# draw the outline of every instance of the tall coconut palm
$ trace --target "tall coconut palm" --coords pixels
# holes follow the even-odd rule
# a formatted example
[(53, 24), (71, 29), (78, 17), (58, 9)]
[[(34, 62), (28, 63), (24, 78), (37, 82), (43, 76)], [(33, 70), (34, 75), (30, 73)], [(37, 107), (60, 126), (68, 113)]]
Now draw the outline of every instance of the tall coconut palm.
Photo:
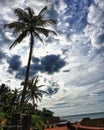
[(44, 19), (45, 12), (47, 11), (47, 6), (43, 8), (38, 15), (35, 15), (35, 14), (33, 9), (29, 7), (23, 10), (24, 9), (18, 8), (14, 10), (16, 15), (17, 15), (18, 19), (18, 21), (15, 21), (11, 23), (5, 25), (6, 28), (13, 29), (13, 32), (16, 34), (18, 34), (18, 36), (11, 46), (10, 45), (10, 50), (13, 46), (14, 48), (18, 43), (22, 43), (21, 42), (26, 36), (30, 36), (30, 44), (29, 42), (30, 47), (29, 56), (27, 66), (25, 77), (25, 83), (23, 88), (22, 97), (20, 103), (19, 111), (21, 112), (22, 111), (25, 98), (26, 92), (27, 84), (29, 77), (29, 73), (31, 61), (33, 51), (34, 43), (34, 37), (36, 38), (43, 43), (43, 39), (41, 38), (40, 34), (45, 35), (47, 38), (50, 32), (51, 33), (56, 35), (56, 32), (50, 29), (45, 28), (47, 25), (56, 24), (56, 21), (52, 19)]

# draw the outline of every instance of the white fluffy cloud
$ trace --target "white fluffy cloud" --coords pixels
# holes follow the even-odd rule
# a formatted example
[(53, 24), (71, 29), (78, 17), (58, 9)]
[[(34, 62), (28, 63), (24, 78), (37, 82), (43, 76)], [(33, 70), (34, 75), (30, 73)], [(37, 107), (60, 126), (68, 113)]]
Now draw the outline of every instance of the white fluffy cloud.
[(67, 4), (63, 1), (65, 0), (59, 0), (58, 3), (60, 3), (56, 6), (55, 7), (55, 8), (59, 15), (60, 13), (61, 15), (65, 13), (67, 8)]
[(104, 15), (104, 1), (102, 0), (95, 0), (95, 4), (93, 4), (89, 7), (89, 11), (88, 15), (87, 20), (89, 24), (86, 28), (85, 31), (86, 37), (87, 35), (90, 39), (93, 46), (99, 48), (104, 47), (104, 28), (103, 30), (104, 22), (104, 17), (103, 19)]

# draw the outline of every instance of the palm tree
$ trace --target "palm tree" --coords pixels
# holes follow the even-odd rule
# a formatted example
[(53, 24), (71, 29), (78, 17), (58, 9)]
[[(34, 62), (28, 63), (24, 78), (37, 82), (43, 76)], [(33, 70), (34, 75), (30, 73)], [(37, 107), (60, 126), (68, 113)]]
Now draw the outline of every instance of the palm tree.
[[(39, 89), (43, 86), (45, 85), (38, 85), (38, 80), (39, 82), (38, 78), (40, 77), (37, 76), (35, 77), (34, 77), (30, 80), (28, 81), (27, 85), (26, 98), (24, 98), (28, 101), (32, 101), (33, 105), (33, 110), (34, 112), (36, 105), (37, 107), (37, 103), (38, 99), (40, 102), (44, 93), (45, 95), (47, 92), (43, 90)], [(25, 82), (22, 82), (22, 86), (24, 83)]]
[(3, 83), (0, 87), (0, 105), (4, 107), (7, 107), (8, 105), (8, 98), (11, 90), (8, 88), (10, 87), (8, 87), (4, 84)]
[(44, 43), (43, 40), (40, 35), (41, 34), (47, 37), (48, 37), (49, 33), (55, 34), (56, 36), (56, 32), (50, 29), (46, 29), (45, 26), (49, 25), (48, 24), (52, 25), (50, 24), (56, 24), (56, 21), (52, 19), (44, 19), (45, 11), (47, 10), (47, 6), (43, 8), (38, 15), (35, 15), (34, 10), (29, 7), (24, 10), (20, 8), (18, 8), (14, 10), (16, 15), (17, 15), (18, 19), (18, 21), (15, 21), (11, 23), (5, 25), (5, 28), (13, 29), (13, 32), (16, 34), (18, 34), (18, 36), (11, 46), (10, 45), (10, 50), (13, 46), (14, 48), (18, 43), (22, 43), (21, 42), (25, 37), (29, 35), (30, 37), (30, 44), (29, 42), (30, 47), (29, 56), (27, 66), (25, 77), (25, 82), (22, 93), (22, 97), (20, 103), (19, 111), (21, 112), (22, 111), (25, 98), (26, 92), (27, 84), (29, 77), (29, 73), (31, 61), (33, 51), (34, 43), (34, 37), (41, 41), (43, 43)]
[(20, 89), (18, 88), (19, 89), (15, 88), (16, 89), (12, 90), (11, 94), (10, 97), (11, 95), (11, 100), (10, 104), (13, 108), (13, 111), (16, 111), (18, 107), (20, 101), (21, 93)]

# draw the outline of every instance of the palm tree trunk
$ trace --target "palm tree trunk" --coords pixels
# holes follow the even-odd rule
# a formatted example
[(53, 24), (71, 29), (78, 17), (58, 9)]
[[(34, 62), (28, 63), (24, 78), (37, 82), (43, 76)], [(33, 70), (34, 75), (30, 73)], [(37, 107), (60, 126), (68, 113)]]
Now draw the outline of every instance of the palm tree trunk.
[(19, 107), (19, 112), (22, 112), (24, 105), (25, 98), (26, 94), (27, 84), (29, 77), (30, 66), (32, 55), (34, 42), (34, 38), (32, 33), (31, 31), (30, 44), (30, 49), (28, 61), (27, 67), (26, 71), (25, 80), (24, 86), (22, 91), (22, 95)]
[(32, 96), (33, 102), (33, 115), (35, 112), (35, 101), (34, 96)]

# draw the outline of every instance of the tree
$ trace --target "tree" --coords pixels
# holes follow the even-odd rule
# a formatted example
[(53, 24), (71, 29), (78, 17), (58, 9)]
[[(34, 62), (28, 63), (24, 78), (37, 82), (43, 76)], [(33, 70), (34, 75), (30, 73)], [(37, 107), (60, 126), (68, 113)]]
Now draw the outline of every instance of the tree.
[(18, 21), (15, 21), (11, 23), (5, 25), (5, 28), (13, 29), (14, 34), (18, 34), (18, 36), (11, 46), (10, 45), (10, 50), (13, 46), (14, 48), (18, 43), (22, 43), (21, 42), (25, 37), (29, 35), (30, 37), (30, 48), (28, 60), (26, 72), (25, 77), (25, 82), (22, 93), (22, 97), (20, 103), (19, 111), (21, 112), (22, 111), (25, 98), (26, 93), (27, 83), (29, 78), (29, 74), (31, 61), (33, 51), (34, 43), (34, 37), (36, 38), (43, 43), (44, 43), (43, 40), (40, 35), (41, 34), (47, 37), (49, 36), (49, 33), (55, 34), (56, 36), (56, 32), (50, 29), (46, 29), (45, 26), (49, 25), (48, 24), (52, 25), (50, 24), (56, 24), (56, 21), (52, 19), (44, 19), (44, 16), (47, 9), (47, 6), (43, 8), (38, 15), (35, 15), (34, 11), (33, 9), (29, 7), (23, 10), (24, 9), (18, 8), (14, 10), (14, 11), (18, 18)]
[(45, 108), (43, 108), (42, 111), (44, 115), (44, 117), (53, 117), (53, 114), (55, 114), (51, 111)]
[[(39, 89), (43, 86), (45, 85), (38, 85), (39, 77), (37, 76), (35, 77), (34, 77), (30, 80), (28, 81), (27, 85), (26, 98), (24, 98), (28, 101), (32, 101), (33, 106), (33, 110), (34, 112), (36, 105), (37, 107), (37, 103), (38, 99), (40, 102), (44, 93), (45, 95), (47, 92), (43, 90)], [(21, 83), (24, 84), (24, 82)]]
[(18, 91), (20, 90), (15, 88), (15, 90), (11, 90), (9, 87), (4, 84), (3, 83), (0, 87), (0, 106), (3, 110), (5, 112), (10, 114), (11, 113), (12, 113), (17, 110), (18, 105), (21, 94), (21, 91)]
[(13, 112), (16, 111), (17, 111), (19, 105), (21, 94), (21, 92), (19, 88), (17, 89), (16, 87), (13, 91), (12, 89), (10, 96), (11, 96), (11, 100), (10, 104), (13, 108)]
[(9, 87), (8, 87), (4, 84), (3, 83), (0, 87), (0, 106), (2, 106), (5, 112), (6, 111), (7, 111), (9, 104), (9, 99), (10, 91)]

